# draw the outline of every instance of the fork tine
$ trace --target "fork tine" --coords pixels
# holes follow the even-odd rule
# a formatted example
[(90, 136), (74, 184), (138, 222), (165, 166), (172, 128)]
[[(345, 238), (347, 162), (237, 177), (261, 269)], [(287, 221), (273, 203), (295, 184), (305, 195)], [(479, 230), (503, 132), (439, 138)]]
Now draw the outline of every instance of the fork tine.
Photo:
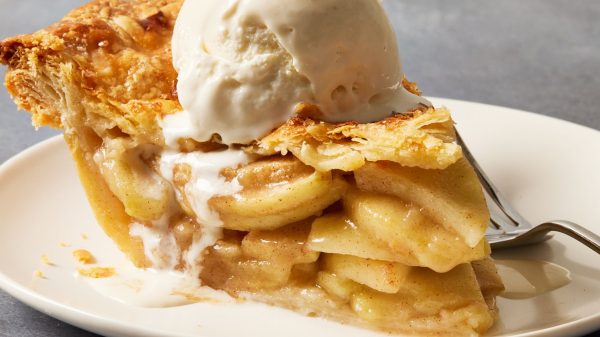
[(571, 222), (562, 220), (543, 223), (534, 227), (527, 221), (515, 210), (510, 205), (503, 197), (495, 187), (479, 165), (458, 132), (455, 127), (455, 131), (458, 144), (462, 147), (464, 155), (474, 168), (485, 190), (487, 199), (492, 200), (488, 203), (491, 217), (489, 226), (485, 236), (493, 249), (519, 246), (541, 242), (549, 239), (553, 236), (547, 234), (551, 231), (557, 231), (568, 235), (576, 239), (600, 254), (600, 236), (592, 232), (581, 226)]
[(490, 220), (490, 224), (496, 229), (500, 230), (501, 228), (500, 224), (495, 219), (493, 216)]
[(487, 195), (501, 215), (504, 220), (500, 219), (492, 213), (491, 224), (495, 229), (499, 229), (512, 230), (506, 227), (532, 228), (531, 224), (527, 221), (515, 210), (514, 210), (487, 176), (472, 154), (456, 128), (454, 128), (458, 144), (462, 147), (463, 153), (465, 157), (471, 164), (474, 168), (483, 187)]

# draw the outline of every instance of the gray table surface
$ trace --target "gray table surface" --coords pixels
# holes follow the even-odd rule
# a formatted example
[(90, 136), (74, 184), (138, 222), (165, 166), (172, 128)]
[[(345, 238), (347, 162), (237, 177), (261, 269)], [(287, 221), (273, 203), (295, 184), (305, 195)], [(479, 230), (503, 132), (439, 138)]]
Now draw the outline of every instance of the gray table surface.
[[(560, 118), (600, 130), (600, 1), (594, 0), (502, 0), (464, 0), (460, 1), (426, 0), (414, 1), (384, 0), (392, 21), (397, 31), (405, 72), (410, 79), (417, 81), (427, 95), (488, 103), (526, 110)], [(85, 2), (80, 0), (0, 0), (0, 38), (33, 31), (49, 24), (62, 17), (69, 9)], [(0, 290), (0, 337), (27, 336), (97, 336), (61, 322), (27, 307)], [(42, 129), (36, 132), (31, 128), (28, 114), (17, 110), (5, 91), (0, 89), (0, 163), (29, 146), (58, 133), (52, 130)]]

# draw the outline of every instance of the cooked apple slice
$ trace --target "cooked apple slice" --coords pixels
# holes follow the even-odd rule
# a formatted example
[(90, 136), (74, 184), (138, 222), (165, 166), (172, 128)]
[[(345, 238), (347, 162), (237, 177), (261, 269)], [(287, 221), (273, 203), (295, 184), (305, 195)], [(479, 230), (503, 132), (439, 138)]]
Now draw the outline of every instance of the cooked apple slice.
[(208, 249), (208, 253), (204, 259), (204, 268), (202, 272), (202, 277), (208, 285), (214, 284), (227, 290), (248, 290), (279, 287), (287, 284), (293, 275), (296, 282), (308, 278), (314, 279), (317, 271), (315, 262), (318, 258), (320, 253), (309, 249), (306, 245), (311, 220), (306, 220), (270, 231), (254, 231), (246, 234), (242, 239), (238, 233), (232, 237), (220, 240), (212, 247)]
[(371, 162), (354, 172), (355, 177), (358, 187), (363, 190), (385, 193), (397, 196), (422, 208), (424, 212), (439, 224), (458, 233), (470, 247), (476, 247), (484, 235), (489, 221), (489, 213), (479, 181), (474, 170), (464, 158), (443, 170), (430, 170), (418, 168), (405, 167), (391, 162)]
[(260, 289), (281, 287), (286, 284), (291, 275), (292, 265), (281, 261), (270, 261), (249, 259), (238, 262), (232, 274), (232, 276), (227, 282), (227, 287), (235, 289)]
[(397, 263), (386, 261), (367, 259), (348, 255), (332, 254), (324, 254), (323, 259), (324, 269), (334, 274), (367, 286), (378, 291), (386, 293), (396, 293), (400, 288), (402, 283), (410, 271), (412, 267)]
[(497, 315), (496, 296), (503, 292), (505, 288), (502, 280), (499, 275), (494, 261), (489, 257), (478, 261), (473, 261), (471, 264), (475, 272), (480, 288), (488, 306), (493, 313)]
[(363, 286), (349, 279), (330, 273), (331, 272), (320, 271), (317, 275), (317, 279), (316, 281), (318, 285), (331, 295), (332, 295), (345, 302), (350, 301), (352, 294), (358, 292), (362, 290)]
[(201, 274), (201, 278), (207, 285), (221, 289), (232, 291), (262, 289), (279, 287), (285, 285), (290, 277), (292, 269), (292, 263), (285, 261), (268, 261), (245, 257), (238, 241), (224, 240), (220, 240), (217, 244), (209, 248), (203, 262), (203, 266)]
[(356, 313), (364, 319), (383, 326), (392, 326), (401, 330), (403, 322), (411, 321), (410, 328), (424, 335), (429, 335), (433, 333), (431, 329), (434, 325), (439, 333), (441, 323), (449, 336), (469, 336), (486, 331), (493, 323), (493, 318), (485, 302), (476, 279), (473, 269), (470, 264), (463, 264), (446, 273), (439, 274), (426, 268), (413, 267), (405, 276), (397, 293), (387, 294), (367, 288), (355, 293), (351, 297), (351, 306)]
[(141, 221), (147, 221), (158, 220), (163, 214), (167, 213), (173, 202), (174, 196), (171, 185), (159, 175), (144, 161), (146, 154), (143, 148), (137, 148), (129, 149), (124, 139), (112, 139), (107, 141), (95, 154), (93, 158), (113, 194), (123, 203), (127, 214)]
[[(441, 226), (433, 224), (434, 228), (425, 228), (419, 227), (422, 223), (417, 222), (397, 224), (396, 220), (401, 222), (405, 219), (396, 217), (386, 223), (385, 220), (389, 213), (378, 214), (374, 213), (359, 216), (363, 222), (366, 221), (367, 226), (361, 226), (344, 212), (338, 212), (325, 215), (318, 218), (313, 222), (312, 227), (308, 240), (308, 246), (313, 250), (328, 253), (342, 254), (387, 261), (398, 262), (406, 265), (427, 267), (439, 272), (446, 272), (461, 263), (483, 258), (490, 253), (489, 245), (483, 240), (474, 248), (469, 247)], [(357, 199), (348, 192), (345, 198)], [(364, 212), (364, 209), (354, 212), (356, 213)], [(400, 228), (404, 224), (406, 228)]]
[(270, 231), (261, 230), (259, 231), (253, 231), (246, 235), (242, 241), (241, 246), (243, 253), (249, 257), (262, 260), (275, 261), (286, 261), (293, 264), (305, 264), (315, 262), (319, 256), (319, 252), (309, 249), (307, 244), (307, 240), (310, 230), (311, 219), (309, 219)]
[[(349, 216), (359, 229), (371, 235), (376, 239), (386, 244), (391, 254), (398, 257), (403, 256), (404, 260), (397, 258), (393, 260), (413, 265), (428, 267), (438, 272), (446, 272), (459, 264), (483, 258), (491, 253), (485, 239), (481, 239), (473, 249), (467, 245), (457, 233), (438, 224), (423, 213), (419, 207), (405, 202), (401, 199), (394, 196), (351, 189), (344, 196), (344, 207)], [(412, 262), (411, 257), (417, 261)]]
[(358, 227), (344, 212), (338, 212), (325, 215), (318, 218), (313, 222), (311, 231), (308, 240), (308, 245), (310, 249), (326, 253), (331, 253), (349, 255), (360, 257), (395, 262), (399, 262), (408, 265), (419, 265), (418, 260), (412, 255), (406, 255), (396, 254), (390, 249), (386, 243), (376, 238), (372, 235)]
[(219, 213), (225, 228), (244, 231), (261, 230), (271, 230), (309, 217), (317, 214), (336, 201), (340, 199), (347, 187), (347, 183), (340, 175), (330, 172), (322, 172), (316, 171), (295, 159), (289, 157), (267, 161), (259, 161), (237, 170), (236, 177), (244, 189), (236, 196), (221, 196), (210, 198), (209, 203), (210, 207)]

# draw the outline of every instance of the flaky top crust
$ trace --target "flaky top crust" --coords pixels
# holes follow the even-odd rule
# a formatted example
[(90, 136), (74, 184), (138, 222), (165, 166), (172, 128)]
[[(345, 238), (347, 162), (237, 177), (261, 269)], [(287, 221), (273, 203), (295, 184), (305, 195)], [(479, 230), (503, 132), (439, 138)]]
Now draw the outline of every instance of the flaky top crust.
[(71, 12), (58, 23), (32, 34), (13, 37), (0, 42), (0, 62), (9, 66), (5, 84), (19, 107), (32, 112), (34, 126), (62, 127), (61, 113), (69, 108), (67, 100), (80, 101), (108, 123), (118, 127), (124, 132), (134, 135), (145, 135), (154, 138), (156, 116), (180, 109), (175, 90), (177, 75), (171, 63), (170, 39), (181, 1), (157, 0), (95, 0)]
[(306, 164), (320, 171), (340, 170), (347, 171), (357, 170), (368, 161), (392, 161), (406, 166), (430, 169), (445, 169), (462, 157), (462, 149), (454, 142), (455, 136), (450, 112), (444, 108), (421, 108), (402, 113), (397, 113), (380, 121), (360, 124), (355, 122), (335, 123), (319, 122), (299, 115), (290, 119), (283, 125), (245, 149), (249, 152), (261, 155), (285, 154), (289, 152)]

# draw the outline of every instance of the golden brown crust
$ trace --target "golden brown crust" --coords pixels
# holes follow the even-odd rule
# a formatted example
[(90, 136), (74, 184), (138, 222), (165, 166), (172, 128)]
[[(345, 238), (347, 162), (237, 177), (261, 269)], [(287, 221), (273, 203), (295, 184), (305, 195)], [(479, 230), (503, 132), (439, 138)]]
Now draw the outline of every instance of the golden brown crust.
[(89, 154), (82, 150), (83, 146), (79, 137), (72, 135), (65, 135), (65, 140), (69, 147), (77, 169), (79, 177), (87, 196), (87, 198), (95, 214), (97, 220), (107, 234), (131, 260), (137, 267), (149, 267), (150, 265), (144, 254), (143, 245), (140, 239), (129, 235), (129, 226), (134, 220), (125, 212), (123, 204), (112, 192)]
[[(307, 117), (299, 117), (314, 114), (315, 107), (307, 105), (300, 105), (299, 116), (291, 119), (286, 123), (248, 148), (248, 152), (262, 155), (285, 154), (289, 152), (305, 163), (321, 171), (329, 171), (335, 169), (346, 171), (353, 171), (361, 167), (368, 161), (392, 161), (407, 166), (431, 169), (444, 169), (462, 157), (462, 150), (455, 142), (455, 136), (449, 111), (443, 108), (425, 108), (394, 115), (378, 122), (360, 124), (355, 122), (335, 123), (319, 122)], [(302, 111), (309, 110), (308, 114)]]
[(402, 83), (403, 87), (410, 92), (416, 95), (421, 96), (422, 94), (421, 90), (415, 82), (412, 82), (405, 78), (403, 78)]
[(155, 0), (96, 0), (73, 11), (58, 23), (30, 35), (17, 36), (0, 42), (0, 62), (9, 65), (6, 81), (6, 86), (19, 107), (32, 112), (35, 126), (63, 127), (61, 113), (70, 109), (69, 100), (77, 101), (88, 111), (88, 118), (107, 129), (118, 127), (122, 132), (156, 143), (161, 141), (156, 123), (157, 115), (173, 112), (180, 109), (175, 90), (176, 73), (171, 64), (170, 39), (181, 1)]

